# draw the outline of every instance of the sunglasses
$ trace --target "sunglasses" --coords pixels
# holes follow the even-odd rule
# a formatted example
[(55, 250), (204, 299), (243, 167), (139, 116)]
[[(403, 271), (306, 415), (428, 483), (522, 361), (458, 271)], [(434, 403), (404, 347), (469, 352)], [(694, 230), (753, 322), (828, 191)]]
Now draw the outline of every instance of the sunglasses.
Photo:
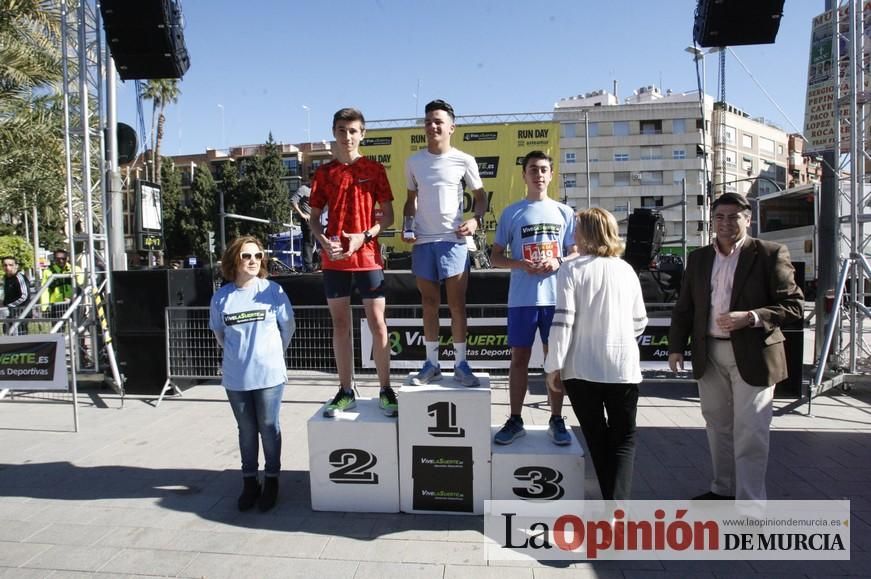
[(240, 256), (243, 261), (251, 260), (252, 258), (259, 261), (262, 260), (264, 254), (261, 252), (257, 252), (253, 254), (245, 252), (247, 253), (241, 253)]

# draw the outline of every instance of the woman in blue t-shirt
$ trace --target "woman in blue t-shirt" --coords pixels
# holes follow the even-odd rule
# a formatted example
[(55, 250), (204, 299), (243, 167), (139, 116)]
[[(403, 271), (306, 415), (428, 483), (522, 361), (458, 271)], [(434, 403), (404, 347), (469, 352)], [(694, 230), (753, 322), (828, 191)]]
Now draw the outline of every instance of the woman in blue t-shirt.
[[(210, 310), (210, 326), (223, 350), (223, 383), (238, 426), (243, 480), (243, 490), (238, 500), (238, 508), (243, 511), (249, 509), (257, 502), (259, 510), (266, 511), (273, 507), (277, 499), (281, 449), (281, 436), (279, 414), (287, 373), (284, 355), (295, 329), (294, 318), (289, 299), (279, 285), (266, 279), (267, 271), (262, 244), (255, 237), (243, 236), (232, 241), (226, 249), (221, 262), (222, 275), (229, 282), (218, 290), (212, 298)], [(266, 473), (262, 489), (258, 481), (259, 444), (262, 440)]]

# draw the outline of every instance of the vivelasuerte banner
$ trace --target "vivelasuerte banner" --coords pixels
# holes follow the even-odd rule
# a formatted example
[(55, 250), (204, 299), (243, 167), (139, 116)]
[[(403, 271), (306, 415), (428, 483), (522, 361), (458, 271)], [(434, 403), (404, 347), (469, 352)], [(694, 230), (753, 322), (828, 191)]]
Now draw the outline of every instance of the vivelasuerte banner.
[(65, 362), (65, 346), (63, 336), (56, 334), (44, 334), (46, 335), (0, 336), (0, 389), (25, 390), (67, 390), (69, 385)]

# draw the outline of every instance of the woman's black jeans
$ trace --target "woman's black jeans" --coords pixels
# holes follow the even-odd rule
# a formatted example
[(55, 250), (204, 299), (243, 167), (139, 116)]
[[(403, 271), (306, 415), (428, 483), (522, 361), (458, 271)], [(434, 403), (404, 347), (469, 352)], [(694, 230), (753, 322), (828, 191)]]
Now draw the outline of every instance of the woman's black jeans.
[(566, 391), (587, 443), (604, 501), (630, 499), (634, 461), (637, 405), (639, 394), (638, 384), (601, 383), (575, 379), (564, 380)]

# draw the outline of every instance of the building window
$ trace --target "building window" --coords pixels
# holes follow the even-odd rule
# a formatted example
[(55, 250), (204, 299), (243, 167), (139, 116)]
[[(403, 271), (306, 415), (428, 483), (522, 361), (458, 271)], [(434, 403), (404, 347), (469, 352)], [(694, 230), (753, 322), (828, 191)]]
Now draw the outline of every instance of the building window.
[(725, 150), (725, 164), (730, 167), (735, 167), (737, 162), (737, 156), (735, 151), (729, 150)]
[(283, 158), (281, 163), (285, 166), (288, 175), (293, 176), (299, 176), (299, 163), (298, 159), (294, 158)]
[(630, 159), (629, 153), (623, 152), (615, 152), (614, 155), (614, 161), (622, 162), (627, 161), (631, 160)]
[(629, 121), (615, 121), (613, 124), (613, 136), (629, 136)]
[(685, 149), (677, 149), (673, 150), (673, 159), (678, 160), (684, 160), (686, 157), (686, 153)]
[(576, 161), (576, 152), (570, 151), (566, 151), (564, 157), (564, 161), (567, 163), (575, 163)]
[(641, 120), (640, 123), (640, 130), (641, 134), (646, 135), (653, 135), (662, 133), (662, 120)]
[(686, 128), (685, 119), (672, 119), (672, 134), (683, 134), (686, 132)]
[(775, 152), (775, 144), (773, 140), (766, 138), (762, 137), (758, 137), (760, 155), (766, 153), (773, 156)]
[(663, 184), (663, 171), (642, 171), (640, 174), (640, 180), (642, 185), (659, 185)]
[(588, 135), (589, 136), (593, 137), (595, 136), (599, 136), (599, 123), (595, 122), (589, 122), (588, 125), (589, 130)]
[(567, 138), (572, 138), (576, 137), (576, 125), (573, 123), (563, 123), (561, 125), (562, 133), (562, 137)]
[(748, 149), (752, 149), (753, 147), (753, 137), (750, 135), (746, 134), (742, 134), (742, 147)]
[(724, 125), (725, 142), (729, 144), (736, 144), (736, 139), (735, 128), (727, 125), (725, 127)]
[(782, 144), (778, 144), (777, 147), (777, 153), (779, 156), (783, 156), (784, 152), (784, 149)]
[(682, 184), (682, 180), (686, 178), (686, 170), (673, 170), (672, 173), (672, 178), (673, 184), (678, 185)]
[(662, 148), (659, 146), (641, 146), (641, 160), (657, 160), (662, 158)]
[(663, 196), (641, 196), (641, 208), (655, 208), (662, 207), (664, 204), (663, 200)]
[(698, 221), (700, 222), (697, 222), (697, 232), (703, 232), (704, 230), (704, 224), (702, 221)]
[(630, 172), (614, 172), (614, 186), (630, 186)]
[(573, 188), (577, 186), (576, 183), (577, 177), (576, 173), (566, 173), (564, 176), (564, 188)]
[(752, 158), (746, 157), (742, 157), (742, 163), (741, 168), (744, 173), (748, 176), (753, 175), (753, 162)]
[(599, 173), (590, 173), (590, 189), (599, 187)]

